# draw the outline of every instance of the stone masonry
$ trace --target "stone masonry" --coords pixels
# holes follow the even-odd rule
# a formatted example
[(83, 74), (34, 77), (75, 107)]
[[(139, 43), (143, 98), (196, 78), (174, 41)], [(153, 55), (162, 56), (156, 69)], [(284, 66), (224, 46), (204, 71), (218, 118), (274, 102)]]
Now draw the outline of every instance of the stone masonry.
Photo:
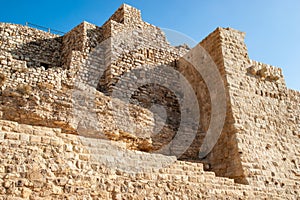
[[(174, 47), (170, 45), (160, 29), (142, 20), (140, 11), (124, 3), (101, 27), (84, 21), (63, 36), (55, 35), (22, 25), (0, 23), (0, 199), (206, 199), (300, 199), (300, 92), (287, 88), (281, 69), (276, 67), (255, 61), (250, 59), (244, 41), (245, 33), (229, 28), (218, 28), (192, 49), (184, 45)], [(206, 51), (215, 64), (224, 86), (225, 95), (224, 104), (226, 108), (225, 120), (220, 136), (210, 153), (202, 158), (198, 156), (215, 113), (213, 109), (214, 94), (210, 92), (205, 79), (185, 58), (192, 60), (200, 60), (196, 51), (200, 47)], [(192, 102), (190, 96), (180, 92), (187, 90), (182, 84), (181, 75), (186, 79), (198, 102)], [(181, 128), (184, 123), (183, 136), (190, 144), (185, 148), (187, 143), (173, 142)], [(187, 101), (189, 106), (183, 105), (182, 101)], [(183, 112), (189, 113), (183, 119)], [(161, 108), (165, 111), (154, 112)], [(195, 122), (192, 118), (199, 115)], [(153, 81), (145, 84), (148, 79)]]

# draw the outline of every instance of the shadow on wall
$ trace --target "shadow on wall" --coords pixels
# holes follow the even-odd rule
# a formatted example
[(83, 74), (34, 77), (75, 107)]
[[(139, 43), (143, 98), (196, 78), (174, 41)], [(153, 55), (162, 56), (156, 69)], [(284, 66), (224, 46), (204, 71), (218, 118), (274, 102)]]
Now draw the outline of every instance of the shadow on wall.
[(46, 69), (54, 67), (60, 67), (61, 65), (61, 53), (62, 37), (56, 37), (58, 38), (44, 39), (37, 39), (34, 41), (29, 42), (24, 44), (20, 44), (15, 48), (10, 51), (10, 54), (11, 52), (13, 58), (17, 60), (26, 61), (27, 67), (43, 67)]
[[(19, 45), (11, 51), (14, 59), (26, 61), (28, 67), (43, 67), (46, 69), (53, 67), (59, 67), (64, 64), (62, 60), (67, 57), (62, 55), (63, 51), (70, 52), (78, 50), (83, 52), (87, 50), (89, 52), (104, 38), (99, 37), (91, 37), (95, 34), (91, 29), (88, 33), (89, 38), (78, 38), (77, 34), (61, 37), (50, 39), (38, 39)], [(181, 120), (180, 105), (179, 100), (168, 88), (157, 85), (144, 85), (137, 90), (135, 94), (130, 97), (131, 103), (151, 110), (153, 105), (160, 105), (166, 112), (158, 112), (157, 118), (166, 119), (164, 126), (158, 133), (152, 135), (152, 139), (155, 147), (160, 148), (174, 138)], [(191, 145), (182, 156), (181, 159), (188, 160), (194, 160), (198, 159), (198, 153), (202, 143), (210, 121), (211, 109), (210, 95), (203, 79), (200, 75), (196, 76), (197, 72), (193, 71), (193, 67), (188, 65), (179, 69), (193, 87), (194, 92), (198, 100), (200, 112), (200, 119), (199, 126), (196, 137)], [(234, 140), (234, 136), (230, 135), (232, 128), (225, 128), (228, 132), (224, 131), (223, 135), (219, 140), (211, 154), (207, 158), (208, 163), (212, 166), (209, 170), (215, 171), (217, 175), (234, 178), (240, 182), (244, 180), (243, 172), (230, 174), (227, 173), (228, 169), (234, 165), (232, 158), (236, 158), (237, 163), (240, 163), (239, 155), (233, 154), (237, 152), (235, 143), (228, 145), (230, 140)], [(118, 86), (118, 81), (122, 79), (124, 72), (118, 73), (111, 85), (99, 85), (97, 89), (102, 92), (110, 86), (114, 89)], [(94, 69), (90, 67), (85, 67), (86, 74), (94, 74)], [(168, 65), (178, 70), (175, 63), (167, 63), (164, 65)], [(137, 80), (144, 80), (143, 74), (138, 74)], [(95, 77), (99, 79), (105, 79), (110, 76), (108, 72), (108, 77)], [(105, 57), (107, 53), (104, 48), (102, 52)], [(101, 33), (99, 29), (95, 29), (95, 33)], [(225, 158), (223, 158), (226, 152), (229, 155)], [(240, 166), (235, 167), (240, 171)], [(160, 110), (160, 107), (152, 108)], [(168, 77), (167, 72), (164, 77)], [(102, 74), (106, 76), (106, 72)], [(116, 66), (121, 68), (121, 65)]]
[[(161, 66), (159, 65), (150, 65), (150, 67), (146, 65), (144, 71), (143, 68), (131, 69), (131, 74), (134, 74), (135, 79), (131, 79), (127, 77), (125, 72), (122, 72), (114, 77), (112, 84), (107, 85), (99, 83), (97, 89), (109, 96), (120, 93), (121, 99), (123, 98), (132, 104), (148, 109), (153, 113), (155, 121), (155, 125), (152, 137), (153, 147), (152, 152), (161, 149), (172, 141), (177, 134), (182, 121), (181, 117), (182, 117), (181, 109), (194, 109), (191, 107), (185, 108), (181, 107), (182, 97), (178, 96), (169, 88), (159, 84), (156, 84), (155, 81), (164, 83), (164, 81), (154, 80), (151, 79), (152, 75), (148, 77), (150, 71), (155, 75), (157, 70), (162, 74), (153, 77), (168, 77), (167, 71), (160, 70)], [(181, 73), (190, 83), (190, 85), (198, 85), (193, 89), (198, 101), (200, 120), (198, 126), (189, 126), (188, 129), (192, 129), (197, 132), (195, 137), (191, 144), (179, 158), (183, 160), (199, 160), (198, 154), (206, 132), (210, 122), (211, 109), (210, 96), (208, 89), (201, 75), (196, 76), (189, 76), (189, 73)], [(164, 64), (178, 71), (177, 67), (174, 61)], [(138, 79), (146, 84), (142, 84), (133, 91), (132, 85), (138, 84), (139, 86)], [(180, 83), (174, 82), (176, 89), (181, 87)], [(179, 144), (178, 149), (184, 148), (183, 144)], [(104, 79), (109, 78), (104, 75), (100, 78)], [(109, 94), (109, 89), (112, 89)], [(176, 77), (174, 80), (178, 80)]]

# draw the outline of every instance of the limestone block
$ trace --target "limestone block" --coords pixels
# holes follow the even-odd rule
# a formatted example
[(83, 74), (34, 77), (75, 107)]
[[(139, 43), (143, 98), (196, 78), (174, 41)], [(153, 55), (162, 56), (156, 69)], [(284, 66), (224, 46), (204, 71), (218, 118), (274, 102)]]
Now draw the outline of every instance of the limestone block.
[(5, 137), (5, 139), (14, 140), (18, 140), (20, 136), (18, 133), (14, 133), (8, 132), (10, 133), (5, 133), (4, 139)]

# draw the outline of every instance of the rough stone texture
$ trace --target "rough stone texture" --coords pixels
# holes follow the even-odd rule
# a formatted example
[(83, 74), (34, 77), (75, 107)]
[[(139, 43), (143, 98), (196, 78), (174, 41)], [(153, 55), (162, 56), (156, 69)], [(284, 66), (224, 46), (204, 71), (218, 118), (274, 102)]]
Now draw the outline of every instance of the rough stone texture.
[[(300, 112), (299, 107), (299, 92), (287, 89), (282, 74), (281, 69), (252, 61), (247, 56), (247, 51), (244, 45), (240, 45), (236, 48), (232, 49), (235, 44), (243, 44), (243, 34), (239, 32), (228, 29), (222, 29), (220, 32), (221, 37), (223, 36), (222, 44), (224, 60), (224, 66), (227, 76), (228, 86), (233, 117), (235, 121), (233, 125), (236, 131), (236, 137), (242, 165), (244, 170), (244, 174), (248, 181), (254, 184), (260, 185), (264, 184), (285, 185), (290, 181), (299, 180), (299, 146), (300, 142), (299, 137), (299, 116)], [(249, 72), (249, 68), (256, 70), (255, 74)], [(299, 184), (294, 184), (295, 189), (299, 191)]]
[[(128, 151), (118, 144), (110, 143), (106, 140), (99, 140), (91, 138), (81, 138), (77, 136), (62, 133), (59, 128), (49, 128), (19, 124), (11, 121), (0, 121), (1, 164), (0, 173), (0, 199), (15, 198), (28, 199), (145, 199), (227, 199), (254, 199), (258, 198), (277, 199), (292, 199), (296, 197), (293, 190), (287, 185), (283, 188), (272, 186), (264, 188), (254, 186), (237, 184), (231, 179), (215, 176), (213, 172), (204, 172), (202, 163), (179, 161), (164, 166), (164, 162), (174, 158), (156, 154), (143, 153), (136, 151)], [(132, 167), (137, 167), (136, 162), (139, 162), (141, 158), (157, 165), (162, 164), (164, 168), (153, 166), (149, 168), (138, 168), (142, 171), (135, 173), (124, 172), (114, 168), (108, 168), (105, 164), (105, 159), (112, 158), (121, 159), (125, 157), (133, 158), (126, 164), (133, 162)], [(113, 151), (117, 152), (117, 148), (123, 152), (123, 156), (106, 157), (106, 155)], [(88, 144), (98, 144), (92, 147)]]
[[(61, 38), (53, 34), (48, 33), (35, 29), (13, 24), (7, 24), (1, 23), (0, 28), (0, 35), (1, 39), (0, 50), (8, 53), (14, 58), (22, 61), (26, 61), (27, 66), (32, 66), (37, 67), (42, 66), (47, 68), (52, 67), (56, 67), (60, 66), (61, 44)], [(1, 62), (4, 63), (3, 59)]]
[[(205, 159), (199, 160), (198, 154), (211, 118), (211, 98), (204, 79), (183, 59), (182, 55), (193, 56), (193, 51), (185, 46), (174, 47), (169, 44), (160, 29), (143, 21), (139, 10), (123, 4), (101, 28), (85, 21), (63, 36), (54, 35), (24, 26), (0, 23), (0, 86), (1, 90), (0, 103), (0, 158), (0, 199), (202, 199), (300, 199), (300, 92), (287, 89), (281, 69), (252, 60), (248, 57), (247, 48), (244, 42), (244, 33), (230, 28), (218, 28), (203, 40), (200, 44), (209, 54), (217, 66), (225, 86), (227, 110), (225, 124), (217, 144)], [(178, 125), (181, 121), (179, 101), (167, 87), (181, 88), (179, 75), (170, 73), (166, 70), (161, 70), (163, 66), (175, 69), (187, 79), (195, 92), (198, 102), (200, 117), (196, 137), (191, 145), (177, 162), (175, 157), (153, 153), (171, 141), (178, 130)], [(151, 106), (158, 102), (166, 111), (167, 119), (165, 125), (158, 134), (154, 130), (162, 121), (163, 113), (157, 115), (151, 111)], [(149, 70), (154, 77), (159, 77), (158, 83), (166, 83), (163, 88), (160, 84), (140, 86), (147, 77)], [(198, 126), (194, 124), (186, 124), (185, 137)]]

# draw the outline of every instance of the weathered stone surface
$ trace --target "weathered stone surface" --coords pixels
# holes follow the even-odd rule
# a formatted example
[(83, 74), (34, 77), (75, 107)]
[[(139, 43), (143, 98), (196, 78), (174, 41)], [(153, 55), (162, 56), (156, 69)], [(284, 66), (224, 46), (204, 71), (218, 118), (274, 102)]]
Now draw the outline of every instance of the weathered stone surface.
[[(54, 139), (63, 141), (60, 146), (50, 146), (40, 143), (34, 144), (28, 141), (21, 141), (18, 146), (14, 145), (16, 141), (8, 138), (0, 140), (2, 152), (5, 148), (5, 154), (1, 153), (1, 163), (6, 169), (11, 168), (9, 171), (1, 172), (1, 176), (6, 175), (3, 179), (3, 183), (0, 187), (0, 191), (7, 191), (0, 194), (1, 199), (9, 196), (28, 198), (71, 198), (80, 199), (84, 198), (101, 199), (129, 198), (138, 199), (142, 195), (146, 198), (169, 198), (205, 199), (210, 198), (227, 199), (225, 198), (240, 199), (265, 198), (272, 199), (276, 198), (283, 199), (288, 198), (293, 199), (296, 194), (283, 192), (289, 187), (268, 186), (268, 188), (263, 188), (251, 185), (243, 185), (234, 183), (233, 179), (218, 177), (212, 172), (205, 172), (203, 169), (203, 164), (198, 162), (176, 161), (163, 168), (153, 168), (150, 172), (148, 167), (138, 173), (130, 174), (126, 172), (106, 167), (99, 158), (115, 148), (113, 144), (108, 145), (107, 141), (89, 138), (85, 138), (91, 143), (98, 144), (94, 147), (100, 150), (101, 144), (110, 148), (100, 154), (88, 146), (86, 141), (82, 140), (78, 137), (71, 138), (66, 134), (62, 133), (58, 135), (52, 128), (47, 128), (32, 126), (28, 126), (29, 129), (37, 130), (41, 128), (44, 130), (42, 137), (49, 136)], [(134, 155), (142, 155), (152, 163), (164, 162), (169, 157), (156, 154), (142, 153), (135, 151), (129, 151), (123, 148), (123, 152), (133, 158), (140, 159)], [(82, 149), (87, 154), (75, 153), (70, 157), (68, 156), (69, 152), (64, 150), (66, 146), (72, 146), (77, 149)], [(23, 125), (0, 120), (0, 124), (1, 130), (7, 126), (14, 128)], [(82, 160), (82, 155), (89, 155)], [(16, 133), (23, 134), (22, 129)], [(20, 169), (14, 171), (14, 166)], [(30, 137), (33, 133), (26, 133)], [(9, 158), (14, 154), (14, 159)], [(15, 152), (22, 152), (20, 155)], [(98, 155), (93, 156), (94, 153)]]
[[(287, 89), (281, 69), (252, 60), (248, 56), (247, 48), (244, 42), (244, 33), (230, 28), (218, 28), (203, 40), (200, 44), (209, 54), (215, 63), (225, 86), (226, 96), (226, 119), (221, 135), (213, 149), (205, 159), (199, 160), (198, 154), (212, 116), (212, 106), (210, 94), (205, 81), (190, 64), (183, 59), (183, 54), (192, 57), (194, 52), (184, 45), (177, 47), (171, 46), (160, 29), (143, 21), (139, 10), (124, 4), (100, 27), (86, 22), (82, 23), (63, 36), (55, 35), (24, 26), (4, 23), (0, 23), (0, 180), (0, 199), (179, 199), (299, 199), (300, 183), (300, 92)], [(200, 111), (199, 125), (191, 124), (185, 129), (184, 136), (188, 138), (196, 126), (197, 134), (191, 145), (180, 157), (182, 161), (178, 161), (175, 157), (156, 154), (155, 151), (167, 145), (175, 136), (181, 121), (180, 102), (175, 94), (168, 90), (168, 86), (181, 88), (180, 76), (161, 69), (164, 65), (174, 69), (186, 78), (196, 94)], [(136, 88), (136, 84), (143, 84), (149, 75), (149, 70), (159, 83), (166, 83), (165, 88), (158, 84), (146, 85)], [(158, 107), (152, 107), (158, 101), (165, 112), (154, 112)], [(169, 150), (179, 150), (185, 144), (176, 144), (178, 148)], [(135, 76), (128, 76), (129, 71)]]

